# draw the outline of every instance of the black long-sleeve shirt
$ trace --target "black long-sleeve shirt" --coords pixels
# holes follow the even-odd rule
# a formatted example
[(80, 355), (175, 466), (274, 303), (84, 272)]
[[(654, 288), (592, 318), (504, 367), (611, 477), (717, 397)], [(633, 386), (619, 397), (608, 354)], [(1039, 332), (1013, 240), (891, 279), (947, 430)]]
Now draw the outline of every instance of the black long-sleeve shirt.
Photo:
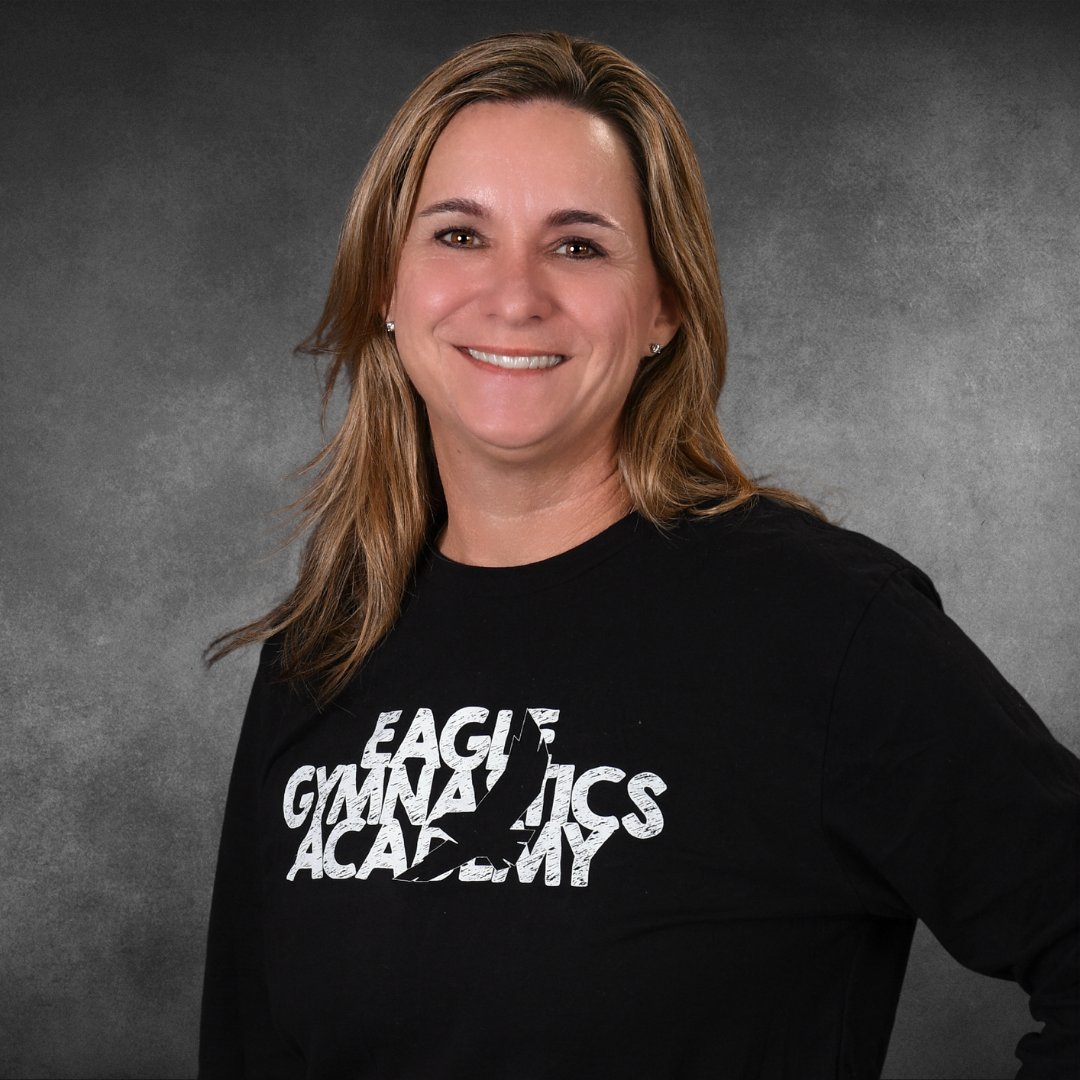
[(1077, 941), (1080, 762), (1054, 740), (1030, 708), (946, 615), (928, 578), (886, 547), (763, 499), (750, 508), (657, 530), (633, 514), (578, 548), (539, 563), (514, 568), (470, 568), (427, 553), (400, 621), (337, 700), (320, 709), (306, 689), (273, 680), (278, 646), (264, 646), (230, 785), (211, 916), (200, 1057), (201, 1077), (478, 1078), (586, 1077), (865, 1078), (880, 1075), (917, 916), (966, 967), (1021, 983), (1044, 1030), (1024, 1037), (1017, 1051), (1024, 1080), (1072, 1077), (1080, 1072)]

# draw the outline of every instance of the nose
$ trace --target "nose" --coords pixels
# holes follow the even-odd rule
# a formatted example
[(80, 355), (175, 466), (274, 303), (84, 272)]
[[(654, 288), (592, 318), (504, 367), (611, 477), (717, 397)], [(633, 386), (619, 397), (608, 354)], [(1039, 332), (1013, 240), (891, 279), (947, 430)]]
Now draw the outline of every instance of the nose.
[(524, 249), (512, 249), (503, 251), (500, 258), (492, 260), (488, 267), (489, 276), (480, 299), (482, 315), (498, 318), (510, 326), (520, 326), (547, 319), (553, 312), (555, 305), (541, 258)]

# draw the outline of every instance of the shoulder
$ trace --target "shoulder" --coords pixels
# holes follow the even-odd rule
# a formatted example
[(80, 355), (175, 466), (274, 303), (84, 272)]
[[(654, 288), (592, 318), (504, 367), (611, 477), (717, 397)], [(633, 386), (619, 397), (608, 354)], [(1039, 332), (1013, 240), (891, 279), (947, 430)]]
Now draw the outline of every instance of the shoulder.
[(869, 537), (822, 520), (809, 513), (763, 496), (739, 508), (716, 513), (704, 507), (681, 518), (666, 534), (662, 529), (650, 547), (675, 553), (696, 567), (695, 577), (706, 592), (719, 592), (728, 597), (754, 597), (772, 607), (795, 609), (809, 605), (820, 611), (842, 609), (849, 615), (867, 605), (887, 581), (899, 582), (901, 588), (914, 590), (940, 608), (939, 596), (927, 575), (900, 554)]
[(290, 680), (282, 677), (282, 653), (285, 646), (285, 633), (279, 632), (262, 643), (248, 703), (247, 719), (267, 736), (283, 726), (287, 727), (299, 716), (305, 716), (318, 711), (317, 696), (313, 688), (301, 680)]
[(639, 524), (633, 534), (632, 565), (622, 564), (620, 578), (608, 581), (609, 608), (617, 613), (628, 654), (635, 655), (632, 637), (648, 634), (669, 683), (713, 688), (722, 685), (725, 707), (787, 731), (790, 719), (801, 716), (819, 735), (851, 644), (891, 582), (911, 599), (911, 606), (938, 609), (937, 593), (927, 577), (901, 555), (867, 537), (823, 521), (804, 511), (761, 497), (749, 505), (716, 514), (691, 512), (664, 529)]

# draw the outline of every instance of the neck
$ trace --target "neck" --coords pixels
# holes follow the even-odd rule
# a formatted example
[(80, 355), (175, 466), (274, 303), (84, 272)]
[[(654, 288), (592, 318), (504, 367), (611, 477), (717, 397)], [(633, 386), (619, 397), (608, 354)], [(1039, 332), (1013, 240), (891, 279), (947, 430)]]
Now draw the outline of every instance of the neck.
[(618, 467), (612, 439), (607, 439), (583, 454), (575, 454), (571, 461), (559, 454), (545, 460), (516, 461), (471, 454), (432, 431), (448, 513), (447, 525), (437, 541), (438, 551), (453, 561), (478, 566), (518, 566), (552, 557), (581, 544), (621, 519), (631, 507)]

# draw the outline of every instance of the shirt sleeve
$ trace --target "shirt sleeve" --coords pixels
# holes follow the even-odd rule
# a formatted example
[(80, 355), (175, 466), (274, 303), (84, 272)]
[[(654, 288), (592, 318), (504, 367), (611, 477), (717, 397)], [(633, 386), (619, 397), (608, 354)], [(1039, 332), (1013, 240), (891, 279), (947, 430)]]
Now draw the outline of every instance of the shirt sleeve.
[(867, 910), (884, 917), (920, 917), (947, 950), (963, 965), (985, 975), (1016, 980), (1031, 996), (1031, 1014), (1045, 1029), (1025, 1035), (1017, 1047), (1021, 1080), (1047, 1080), (1080, 1076), (1080, 761), (1054, 739), (1041, 720), (962, 631), (943, 614), (930, 583), (914, 570), (899, 570), (888, 579), (872, 601), (851, 640), (836, 685), (823, 777), (823, 823), (835, 853)]
[(211, 907), (201, 1014), (198, 1077), (202, 1080), (235, 1080), (258, 1077), (273, 1080), (303, 1076), (303, 1064), (295, 1048), (279, 1033), (272, 1017), (264, 962), (257, 801), (264, 752), (274, 718), (274, 701), (283, 691), (270, 678), (275, 648), (268, 642), (263, 649), (240, 735), (227, 797)]

